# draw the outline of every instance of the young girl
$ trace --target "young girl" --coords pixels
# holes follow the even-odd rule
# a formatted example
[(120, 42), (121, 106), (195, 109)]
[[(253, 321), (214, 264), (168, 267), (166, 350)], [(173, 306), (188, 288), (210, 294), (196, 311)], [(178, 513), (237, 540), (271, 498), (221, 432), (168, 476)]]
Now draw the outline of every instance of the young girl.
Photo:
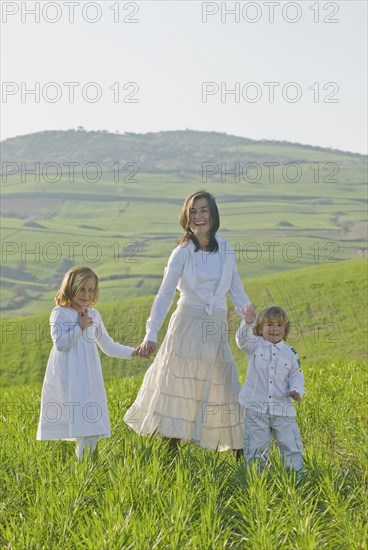
[(82, 460), (85, 449), (91, 455), (99, 439), (110, 437), (110, 426), (106, 395), (97, 344), (108, 356), (120, 358), (130, 358), (136, 355), (135, 349), (113, 341), (107, 332), (99, 313), (91, 307), (98, 300), (98, 279), (95, 273), (87, 267), (77, 266), (69, 270), (64, 277), (61, 287), (55, 298), (57, 306), (52, 310), (50, 318), (51, 335), (54, 345), (50, 353), (43, 385), (40, 417), (37, 434), (37, 440), (75, 440), (77, 457)]

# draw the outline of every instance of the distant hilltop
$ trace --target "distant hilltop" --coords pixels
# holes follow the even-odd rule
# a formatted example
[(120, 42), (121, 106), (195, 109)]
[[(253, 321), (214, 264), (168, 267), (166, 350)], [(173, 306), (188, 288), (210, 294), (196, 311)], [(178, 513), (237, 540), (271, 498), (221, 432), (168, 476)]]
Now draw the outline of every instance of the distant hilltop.
[(86, 163), (93, 162), (103, 165), (110, 165), (116, 162), (123, 163), (138, 163), (142, 172), (183, 173), (197, 172), (203, 162), (227, 163), (268, 162), (276, 161), (280, 163), (311, 161), (317, 152), (322, 157), (331, 158), (331, 154), (339, 156), (341, 160), (361, 162), (365, 156), (357, 153), (343, 152), (338, 150), (282, 141), (262, 140), (254, 140), (218, 132), (206, 132), (190, 130), (164, 131), (141, 134), (129, 132), (123, 133), (113, 133), (106, 131), (86, 131), (82, 126), (76, 129), (66, 130), (44, 131), (8, 139), (1, 142), (2, 162), (27, 163), (58, 163), (73, 162)]

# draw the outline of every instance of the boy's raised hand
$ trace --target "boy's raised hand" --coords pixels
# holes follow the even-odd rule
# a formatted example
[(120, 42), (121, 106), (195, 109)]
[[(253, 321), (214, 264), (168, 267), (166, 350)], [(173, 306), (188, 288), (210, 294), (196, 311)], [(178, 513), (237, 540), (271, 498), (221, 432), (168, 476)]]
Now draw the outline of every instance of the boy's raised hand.
[(252, 304), (248, 304), (243, 307), (243, 312), (245, 320), (247, 324), (250, 324), (254, 322), (257, 316), (256, 310)]

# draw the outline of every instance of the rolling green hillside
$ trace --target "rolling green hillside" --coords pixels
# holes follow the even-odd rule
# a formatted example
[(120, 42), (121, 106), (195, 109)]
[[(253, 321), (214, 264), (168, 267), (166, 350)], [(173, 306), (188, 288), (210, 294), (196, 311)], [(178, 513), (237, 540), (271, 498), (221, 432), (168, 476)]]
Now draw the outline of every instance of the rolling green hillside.
[[(320, 361), (367, 359), (366, 311), (367, 295), (367, 263), (363, 259), (278, 273), (245, 281), (245, 287), (257, 309), (276, 302), (288, 311), (292, 324), (289, 343), (296, 348), (303, 363), (311, 366)], [(42, 382), (51, 346), (47, 314), (37, 316), (2, 321), (1, 385), (36, 383)], [(98, 306), (108, 330), (113, 338), (128, 345), (137, 346), (145, 334), (145, 322), (148, 317), (153, 297), (149, 296), (124, 300)], [(149, 361), (138, 358), (130, 361), (124, 361), (104, 356), (102, 360), (105, 378), (141, 375), (149, 365)], [(229, 340), (242, 377), (246, 368), (244, 356), (234, 343), (234, 339), (239, 320), (231, 305), (229, 311)], [(162, 341), (168, 321), (168, 317), (159, 335)], [(54, 306), (50, 300), (49, 311)]]
[(227, 238), (237, 253), (238, 271), (244, 279), (367, 256), (366, 230), (366, 158), (362, 155), (283, 142), (256, 141), (214, 132), (160, 132), (156, 134), (114, 134), (78, 131), (43, 132), (15, 138), (2, 143), (2, 232), (1, 311), (4, 318), (46, 314), (64, 273), (71, 265), (84, 264), (96, 270), (101, 280), (102, 302), (152, 295), (157, 291), (167, 259), (181, 233), (178, 216), (184, 197), (202, 187), (216, 195), (221, 217), (220, 234)]

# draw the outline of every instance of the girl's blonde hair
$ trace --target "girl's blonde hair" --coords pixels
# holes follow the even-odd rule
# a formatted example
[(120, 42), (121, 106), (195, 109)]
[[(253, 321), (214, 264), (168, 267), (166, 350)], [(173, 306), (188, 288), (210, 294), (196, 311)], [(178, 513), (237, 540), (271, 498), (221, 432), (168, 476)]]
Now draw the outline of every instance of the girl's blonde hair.
[(277, 323), (283, 323), (285, 330), (283, 340), (286, 341), (290, 328), (290, 322), (288, 317), (285, 311), (280, 307), (276, 305), (272, 305), (264, 308), (258, 313), (255, 327), (253, 329), (253, 333), (258, 336), (262, 336), (262, 328), (265, 322), (271, 321)]
[(68, 270), (64, 277), (60, 288), (55, 297), (56, 304), (60, 306), (70, 306), (72, 298), (76, 296), (86, 280), (92, 277), (95, 281), (95, 290), (93, 302), (90, 304), (93, 305), (97, 302), (99, 294), (98, 277), (90, 268), (82, 266), (76, 266)]

